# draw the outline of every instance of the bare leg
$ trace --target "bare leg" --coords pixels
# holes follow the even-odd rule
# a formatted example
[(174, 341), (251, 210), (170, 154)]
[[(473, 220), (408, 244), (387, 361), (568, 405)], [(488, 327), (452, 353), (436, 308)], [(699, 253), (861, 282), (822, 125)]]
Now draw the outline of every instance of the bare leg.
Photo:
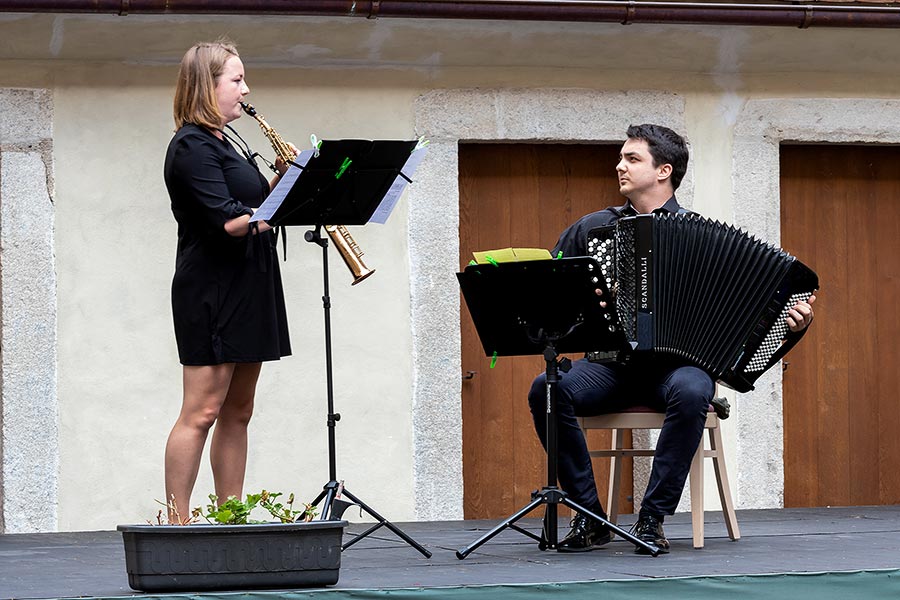
[[(169, 436), (165, 453), (165, 482), (167, 503), (174, 501), (182, 518), (186, 518), (191, 511), (190, 497), (198, 473), (200, 460), (209, 430), (215, 422), (226, 399), (235, 367), (233, 363), (219, 365), (183, 367), (183, 405), (178, 418)], [(168, 521), (175, 522), (175, 515), (170, 512)]]
[(262, 363), (239, 363), (235, 367), (225, 401), (221, 408), (213, 433), (210, 451), (210, 458), (217, 495), (221, 503), (230, 496), (241, 498), (246, 468), (248, 441), (248, 425), (253, 412), (255, 391)]

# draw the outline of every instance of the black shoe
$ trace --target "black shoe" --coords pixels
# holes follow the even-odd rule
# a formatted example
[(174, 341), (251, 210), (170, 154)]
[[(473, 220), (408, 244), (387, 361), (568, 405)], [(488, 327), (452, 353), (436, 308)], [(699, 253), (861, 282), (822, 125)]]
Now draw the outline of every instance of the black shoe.
[(592, 518), (578, 513), (571, 522), (572, 528), (568, 535), (557, 546), (558, 552), (585, 552), (609, 543), (611, 539), (610, 531), (605, 524)]
[[(665, 536), (662, 525), (662, 521), (658, 517), (648, 514), (640, 514), (638, 520), (632, 528), (632, 534), (643, 542), (654, 545), (658, 548), (660, 553), (669, 553), (669, 543)], [(647, 550), (640, 546), (636, 546), (634, 551), (638, 554), (652, 554)]]

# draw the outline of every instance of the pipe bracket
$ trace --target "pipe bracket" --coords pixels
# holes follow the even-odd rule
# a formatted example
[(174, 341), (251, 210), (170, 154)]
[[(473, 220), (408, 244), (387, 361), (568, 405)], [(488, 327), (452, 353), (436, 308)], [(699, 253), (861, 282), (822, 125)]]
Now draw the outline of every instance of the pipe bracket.
[(636, 11), (636, 4), (635, 0), (629, 0), (627, 4), (626, 10), (626, 14), (624, 20), (620, 23), (623, 25), (628, 25), (634, 22)]
[(806, 5), (805, 8), (803, 20), (799, 27), (800, 29), (804, 29), (809, 28), (812, 23), (813, 17), (813, 10), (814, 10), (812, 5)]
[(369, 19), (375, 20), (378, 18), (378, 14), (380, 9), (380, 0), (372, 0), (370, 3), (370, 8), (369, 15), (366, 17)]

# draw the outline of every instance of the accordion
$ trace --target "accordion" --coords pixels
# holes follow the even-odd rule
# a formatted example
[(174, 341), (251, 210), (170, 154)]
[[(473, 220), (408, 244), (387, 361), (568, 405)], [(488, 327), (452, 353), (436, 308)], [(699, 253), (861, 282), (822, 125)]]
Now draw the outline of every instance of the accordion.
[(587, 241), (588, 254), (596, 259), (613, 297), (617, 326), (626, 343), (626, 355), (648, 352), (679, 357), (705, 370), (715, 379), (740, 392), (752, 390), (754, 382), (798, 341), (805, 331), (788, 336), (787, 313), (798, 301), (807, 299), (818, 287), (818, 276), (796, 258), (733, 227), (688, 213), (641, 215), (619, 219), (615, 224), (591, 230)]

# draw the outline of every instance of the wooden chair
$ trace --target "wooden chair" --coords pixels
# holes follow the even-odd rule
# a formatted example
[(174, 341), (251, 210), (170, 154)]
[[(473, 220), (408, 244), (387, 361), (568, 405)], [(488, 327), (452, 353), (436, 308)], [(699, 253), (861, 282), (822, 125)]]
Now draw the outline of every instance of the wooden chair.
[[(611, 450), (590, 450), (591, 457), (611, 457), (608, 500), (606, 504), (609, 520), (615, 524), (618, 516), (620, 484), (623, 457), (654, 456), (654, 449), (624, 448), (624, 430), (643, 429), (661, 429), (665, 414), (646, 407), (635, 407), (623, 412), (580, 418), (581, 426), (585, 433), (590, 429), (609, 429), (612, 433)], [(712, 458), (724, 517), (729, 537), (733, 540), (739, 540), (740, 534), (727, 476), (719, 418), (711, 406), (704, 429), (709, 433), (709, 450), (705, 449), (702, 438), (692, 462), (689, 475), (694, 548), (704, 547), (703, 457)]]

